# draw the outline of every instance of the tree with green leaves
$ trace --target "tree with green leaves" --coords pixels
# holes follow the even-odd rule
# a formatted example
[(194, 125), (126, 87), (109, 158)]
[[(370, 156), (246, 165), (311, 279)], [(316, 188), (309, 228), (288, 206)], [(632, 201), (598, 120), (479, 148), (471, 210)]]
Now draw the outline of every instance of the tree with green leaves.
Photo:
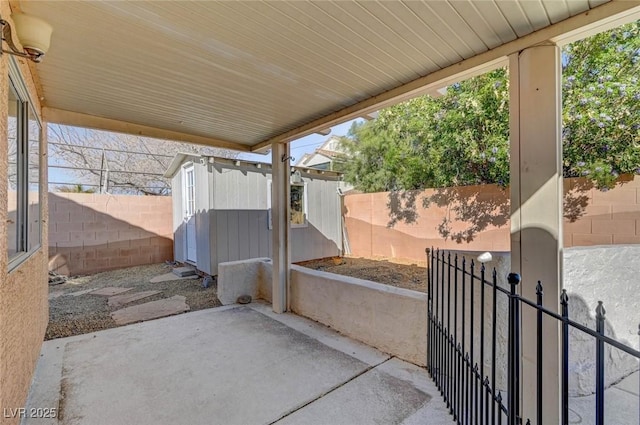
[(568, 45), (563, 51), (563, 169), (565, 177), (586, 176), (592, 178), (600, 188), (611, 187), (619, 175), (625, 173), (640, 173), (640, 85), (638, 81), (640, 74), (640, 20)]
[[(450, 86), (441, 97), (422, 96), (382, 110), (377, 119), (354, 125), (343, 143), (347, 153), (344, 166), (345, 178), (359, 189), (368, 192), (404, 190), (496, 183), (505, 187), (509, 181), (509, 110), (508, 73), (506, 69), (498, 69)], [(638, 81), (640, 73), (640, 20), (568, 45), (563, 50), (563, 172), (566, 177), (588, 176), (601, 188), (611, 187), (620, 173), (640, 172), (640, 91)]]

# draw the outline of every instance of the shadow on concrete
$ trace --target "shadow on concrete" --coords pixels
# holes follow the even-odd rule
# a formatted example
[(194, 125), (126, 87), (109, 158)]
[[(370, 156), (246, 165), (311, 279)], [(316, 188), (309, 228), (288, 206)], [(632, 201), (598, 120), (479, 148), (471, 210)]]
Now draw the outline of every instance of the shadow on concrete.
[[(595, 393), (596, 371), (596, 338), (570, 325), (569, 330), (569, 391), (571, 396), (585, 396)], [(638, 361), (635, 357), (605, 343), (605, 389), (616, 384), (626, 377), (638, 370)], [(569, 318), (575, 322), (594, 330), (596, 329), (596, 313), (594, 306), (589, 306), (587, 302), (581, 295), (574, 293), (568, 293)], [(632, 347), (629, 342), (617, 336), (612, 323), (605, 317), (605, 335), (627, 346)]]

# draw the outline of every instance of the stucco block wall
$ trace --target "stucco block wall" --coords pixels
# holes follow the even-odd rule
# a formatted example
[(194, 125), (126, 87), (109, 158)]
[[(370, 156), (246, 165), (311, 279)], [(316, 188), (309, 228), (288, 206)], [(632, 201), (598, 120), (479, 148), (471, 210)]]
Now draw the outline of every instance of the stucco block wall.
[(61, 274), (69, 275), (88, 274), (131, 266), (157, 263), (172, 259), (173, 251), (172, 201), (170, 197), (135, 196), (100, 194), (68, 193), (49, 193), (49, 269)]
[[(424, 248), (433, 246), (443, 249), (474, 251), (510, 251), (510, 209), (508, 192), (495, 185), (483, 185), (399, 193), (387, 192), (347, 195), (344, 199), (344, 217), (352, 257), (391, 258), (424, 263)], [(613, 189), (606, 191), (599, 190), (583, 178), (564, 179), (564, 247), (640, 243), (640, 176), (622, 175)]]
[[(7, 226), (4, 224), (8, 218), (7, 167), (7, 105), (6, 88), (8, 83), (7, 54), (0, 57), (0, 79), (5, 95), (0, 104), (0, 150), (0, 224), (0, 289), (0, 408), (19, 408), (24, 406), (48, 321), (47, 240), (47, 222), (43, 221), (42, 247), (9, 273), (7, 257)], [(36, 91), (30, 76), (29, 68), (24, 61), (20, 61), (20, 69), (39, 116), (41, 111)], [(40, 188), (41, 193), (45, 193), (47, 175), (46, 160), (42, 160), (40, 173), (44, 181)], [(2, 1), (0, 5), (0, 16), (8, 20), (11, 13), (8, 2)], [(4, 425), (16, 425), (21, 419), (1, 417), (0, 422)], [(46, 125), (44, 125), (41, 153), (46, 159)], [(41, 202), (43, 218), (47, 216), (47, 197), (43, 196)]]
[(291, 310), (295, 313), (312, 319), (329, 326), (348, 336), (415, 364), (425, 366), (427, 355), (427, 294), (346, 276), (313, 270), (293, 265), (291, 271)]
[[(426, 365), (427, 341), (427, 294), (345, 276), (308, 269), (300, 266), (292, 265), (290, 282), (291, 286), (291, 311), (331, 327), (352, 338), (356, 339), (400, 358), (422, 366)], [(239, 295), (251, 295), (253, 299), (261, 299), (271, 302), (272, 288), (272, 263), (266, 258), (239, 261), (219, 264), (218, 287), (218, 295), (223, 305), (234, 304)]]

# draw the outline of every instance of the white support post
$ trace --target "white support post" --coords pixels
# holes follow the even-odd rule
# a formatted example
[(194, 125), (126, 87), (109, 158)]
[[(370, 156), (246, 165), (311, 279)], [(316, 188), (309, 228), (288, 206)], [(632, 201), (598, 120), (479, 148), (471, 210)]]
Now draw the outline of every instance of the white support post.
[[(559, 312), (559, 298), (562, 287), (562, 226), (563, 206), (562, 199), (563, 183), (562, 179), (561, 102), (561, 60), (559, 46), (546, 44), (528, 48), (510, 57), (510, 115), (511, 173), (511, 254), (512, 270), (522, 275), (521, 292), (522, 296), (535, 302), (537, 280), (541, 281), (544, 288), (544, 305), (555, 312)], [(537, 418), (535, 393), (537, 372), (536, 331), (536, 315), (533, 309), (524, 307), (522, 313), (522, 393), (522, 417), (536, 423), (558, 424), (560, 419), (560, 329), (558, 321), (545, 319), (543, 325), (544, 348), (543, 353), (543, 418)]]
[(288, 143), (272, 143), (272, 229), (272, 261), (273, 265), (272, 276), (272, 308), (275, 313), (285, 313), (289, 307), (289, 289), (290, 263), (289, 219), (290, 199), (290, 151)]

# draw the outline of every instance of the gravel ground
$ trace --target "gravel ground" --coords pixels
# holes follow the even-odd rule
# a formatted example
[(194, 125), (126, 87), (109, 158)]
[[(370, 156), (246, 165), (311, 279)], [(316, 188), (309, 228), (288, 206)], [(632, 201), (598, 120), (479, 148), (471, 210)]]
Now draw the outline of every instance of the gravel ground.
[[(179, 280), (155, 283), (149, 283), (150, 278), (170, 272), (172, 268), (164, 263), (154, 265), (140, 266), (100, 273), (95, 275), (73, 278), (63, 284), (50, 286), (50, 314), (49, 325), (45, 336), (46, 340), (88, 333), (117, 326), (109, 314), (116, 309), (110, 308), (107, 303), (108, 297), (85, 294), (77, 296), (64, 295), (74, 292), (99, 289), (106, 287), (133, 287), (128, 293), (150, 290), (158, 290), (162, 293), (125, 305), (127, 307), (177, 295), (186, 296), (186, 302), (192, 311), (220, 306), (217, 296), (215, 283), (208, 288), (202, 288), (202, 278), (190, 280)], [(426, 268), (413, 265), (406, 265), (383, 261), (358, 258), (337, 258), (309, 261), (298, 264), (309, 268), (368, 280), (417, 291), (426, 292)]]
[(298, 263), (300, 265), (308, 268), (354, 277), (368, 280), (393, 286), (423, 292), (427, 292), (426, 272), (426, 268), (413, 265), (407, 265), (394, 263), (387, 261), (373, 260), (361, 258), (337, 258), (331, 259), (315, 260)]
[(110, 308), (107, 304), (108, 297), (85, 294), (77, 296), (64, 295), (70, 293), (89, 289), (93, 290), (105, 287), (130, 287), (135, 288), (127, 293), (154, 290), (162, 291), (161, 293), (126, 305), (127, 307), (177, 295), (182, 295), (186, 297), (186, 302), (192, 311), (220, 306), (221, 304), (217, 297), (215, 283), (208, 288), (202, 288), (202, 278), (187, 280), (181, 280), (153, 283), (148, 282), (151, 278), (170, 272), (172, 268), (164, 264), (140, 266), (100, 273), (95, 275), (78, 277), (69, 280), (63, 284), (50, 286), (49, 304), (50, 308), (49, 325), (45, 336), (45, 340), (88, 333), (117, 326), (109, 314), (116, 309)]

